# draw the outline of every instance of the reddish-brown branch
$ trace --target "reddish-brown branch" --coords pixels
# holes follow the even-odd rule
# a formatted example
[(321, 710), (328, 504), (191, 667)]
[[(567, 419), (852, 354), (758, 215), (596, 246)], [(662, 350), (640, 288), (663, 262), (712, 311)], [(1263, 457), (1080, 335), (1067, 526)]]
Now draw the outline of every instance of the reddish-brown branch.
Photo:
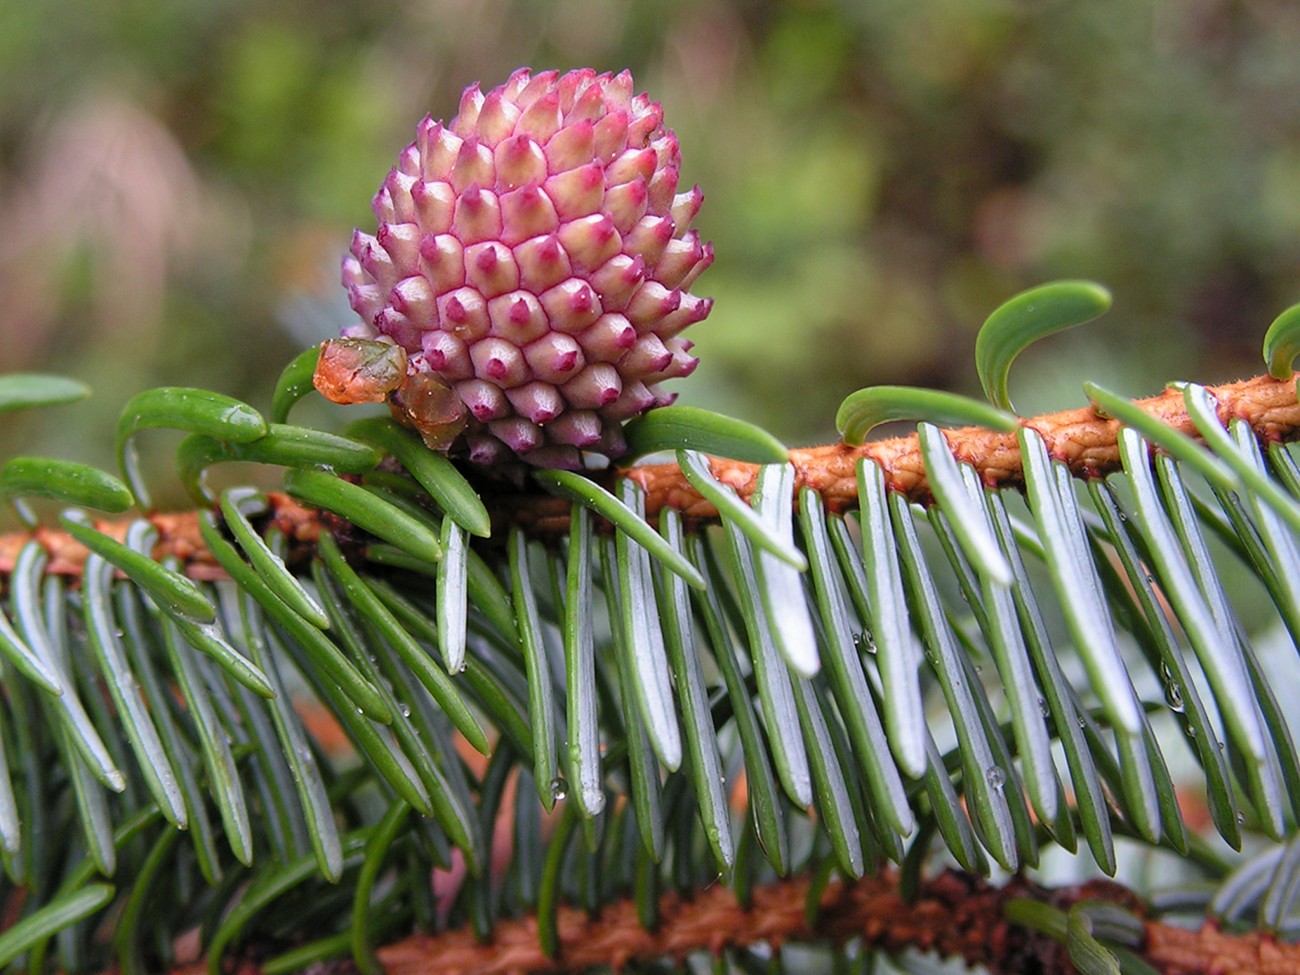
[[(805, 943), (841, 944), (857, 937), (867, 947), (896, 952), (910, 948), (984, 967), (994, 975), (1069, 975), (1074, 971), (1061, 944), (1005, 920), (1005, 906), (1011, 898), (1031, 898), (1065, 910), (1082, 900), (1113, 902), (1142, 914), (1138, 899), (1123, 887), (1103, 880), (1050, 892), (1018, 877), (1001, 887), (951, 870), (925, 881), (914, 901), (900, 895), (897, 873), (890, 871), (854, 882), (829, 884), (820, 896), (815, 921), (809, 924), (805, 910), (811, 883), (803, 877), (756, 888), (749, 908), (740, 906), (729, 889), (717, 885), (687, 898), (674, 893), (661, 897), (658, 926), (648, 931), (639, 924), (635, 902), (619, 901), (594, 916), (565, 906), (558, 911), (558, 952), (553, 959), (541, 951), (535, 917), (498, 922), (491, 942), (481, 944), (469, 930), (414, 936), (379, 950), (379, 958), (387, 975), (557, 975), (601, 965), (618, 969), (632, 961), (663, 958), (679, 959), (690, 953), (767, 944)], [(1134, 950), (1163, 975), (1300, 975), (1300, 947), (1257, 934), (1230, 935), (1209, 926), (1191, 932), (1148, 919), (1143, 942)], [(236, 975), (257, 975), (258, 967), (249, 961)], [(173, 975), (200, 975), (197, 964)]]
[[(917, 437), (912, 435), (851, 447), (843, 443), (791, 450), (791, 459), (796, 469), (796, 488), (813, 487), (832, 511), (849, 510), (857, 505), (855, 467), (861, 458), (876, 462), (883, 468), (889, 488), (924, 503), (931, 497)], [(1078, 477), (1090, 477), (1111, 473), (1120, 467), (1118, 444), (1119, 423), (1087, 407), (1022, 420), (1022, 425), (1037, 431), (1044, 439), (1050, 456), (1067, 464)], [(1300, 433), (1300, 407), (1297, 403), (1295, 377), (1279, 381), (1265, 375), (1208, 389), (1217, 401), (1219, 417), (1224, 423), (1237, 418), (1247, 422), (1263, 442), (1295, 439)], [(954, 456), (974, 466), (988, 486), (1019, 487), (1023, 485), (1023, 470), (1016, 435), (972, 427), (945, 431)], [(650, 516), (667, 506), (704, 521), (717, 516), (715, 510), (690, 486), (676, 464), (639, 467), (627, 472), (647, 489)], [(1136, 403), (1148, 413), (1188, 435), (1196, 436), (1195, 428), (1187, 414), (1180, 391), (1171, 389)], [(757, 468), (753, 465), (715, 459), (712, 464), (714, 475), (747, 498), (756, 485)]]
[[(224, 577), (222, 571), (201, 537), (197, 512), (154, 513), (147, 517), (159, 534), (152, 556), (157, 560), (175, 558), (184, 565), (188, 574), (197, 579), (212, 579)], [(88, 553), (87, 549), (62, 530), (41, 526), (33, 532), (22, 532), (0, 535), (0, 575), (11, 570), (23, 546), (34, 538), (44, 546), (50, 557), (47, 571), (63, 575), (79, 575)], [(305, 549), (312, 547), (321, 529), (332, 517), (299, 505), (285, 494), (274, 492), (268, 495), (270, 513), (267, 519), (284, 534), (292, 548)], [(95, 528), (122, 541), (130, 524), (129, 519), (96, 519)]]
[[(831, 511), (849, 510), (857, 504), (855, 468), (861, 458), (880, 464), (890, 488), (920, 502), (929, 501), (929, 489), (916, 435), (851, 446), (841, 443), (791, 450), (798, 488), (812, 487)], [(1082, 478), (1107, 474), (1119, 468), (1117, 439), (1119, 424), (1086, 407), (1022, 420), (1022, 424), (1042, 434), (1050, 454)], [(1217, 401), (1220, 420), (1244, 419), (1263, 443), (1300, 438), (1300, 406), (1296, 399), (1295, 377), (1284, 380), (1261, 376), (1208, 389)], [(988, 486), (1019, 487), (1024, 478), (1016, 436), (970, 426), (945, 432), (955, 456), (973, 465)], [(537, 535), (560, 535), (567, 529), (570, 502), (537, 492), (520, 492), (495, 484), (482, 487), (496, 527), (515, 523)], [(647, 514), (653, 521), (664, 508), (674, 508), (695, 524), (716, 519), (717, 512), (687, 481), (676, 464), (643, 465), (618, 472), (639, 482), (647, 492)], [(161, 535), (157, 555), (177, 555), (196, 578), (221, 574), (200, 540), (194, 514), (178, 513), (151, 516)], [(321, 527), (320, 517), (279, 494), (273, 497), (273, 517), (288, 537), (309, 547)], [(63, 532), (41, 528), (35, 535), (52, 554), (51, 571), (77, 573), (86, 551)], [(1188, 435), (1197, 435), (1178, 391), (1168, 390), (1137, 403), (1147, 412)], [(713, 474), (747, 498), (756, 485), (756, 465), (716, 459), (712, 461)], [(32, 535), (18, 533), (0, 537), (0, 575), (12, 567), (17, 552)], [(120, 536), (126, 523), (109, 521), (99, 526)]]

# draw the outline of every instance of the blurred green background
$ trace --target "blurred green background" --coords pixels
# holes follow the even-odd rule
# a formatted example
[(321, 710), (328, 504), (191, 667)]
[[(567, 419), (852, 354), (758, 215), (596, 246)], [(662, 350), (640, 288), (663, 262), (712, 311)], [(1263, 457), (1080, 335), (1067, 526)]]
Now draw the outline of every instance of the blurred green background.
[[(128, 395), (153, 384), (210, 386), (266, 407), (273, 377), (292, 354), (350, 320), (336, 269), (354, 226), (374, 229), (368, 201), (424, 113), (450, 118), (467, 83), (499, 84), (515, 66), (632, 68), (638, 86), (661, 100), (684, 149), (684, 183), (700, 182), (707, 198), (697, 223), (718, 259), (693, 289), (718, 299), (712, 316), (692, 331), (702, 363), (692, 380), (675, 384), (683, 399), (757, 420), (793, 443), (832, 438), (837, 403), (860, 385), (903, 382), (974, 391), (974, 332), (990, 310), (1016, 290), (1056, 277), (1091, 277), (1113, 288), (1117, 304), (1105, 319), (1034, 348), (1012, 374), (1012, 390), (1023, 412), (1081, 404), (1080, 381), (1092, 377), (1136, 396), (1176, 377), (1218, 381), (1260, 371), (1259, 340), (1272, 317), (1300, 296), (1300, 6), (1286, 0), (1089, 0), (848, 0), (804, 3), (769, 0), (533, 0), (529, 2), (281, 0), (5, 0), (0, 3), (0, 370), (53, 370), (90, 381), (98, 393), (89, 403), (19, 416), (0, 432), (0, 455), (23, 449), (109, 464), (112, 421)], [(323, 404), (297, 416), (325, 417)]]

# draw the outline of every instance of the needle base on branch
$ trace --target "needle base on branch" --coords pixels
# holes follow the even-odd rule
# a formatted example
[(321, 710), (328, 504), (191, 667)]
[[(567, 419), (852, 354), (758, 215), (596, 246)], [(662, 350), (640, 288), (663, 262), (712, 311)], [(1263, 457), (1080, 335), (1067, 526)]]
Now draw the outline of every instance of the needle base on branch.
[[(821, 496), (828, 511), (839, 513), (857, 507), (856, 464), (865, 458), (882, 466), (888, 487), (923, 505), (932, 501), (917, 437), (913, 435), (850, 446), (842, 442), (790, 451), (790, 459), (796, 469), (795, 492), (809, 486)], [(1077, 477), (1106, 476), (1119, 469), (1118, 434), (1121, 426), (1089, 406), (1022, 420), (1043, 437), (1051, 457), (1066, 464)], [(1300, 405), (1297, 401), (1295, 376), (1283, 381), (1264, 375), (1207, 389), (1216, 401), (1221, 422), (1243, 419), (1264, 444), (1300, 438)], [(481, 485), (493, 522), (493, 536), (504, 537), (506, 528), (516, 524), (535, 537), (557, 537), (567, 532), (570, 502), (538, 491), (516, 490), (504, 481)], [(692, 487), (676, 464), (657, 464), (608, 472), (604, 477), (627, 476), (645, 489), (647, 519), (654, 522), (665, 508), (677, 509), (692, 527), (715, 522), (718, 511)], [(971, 427), (945, 431), (955, 457), (975, 467), (987, 487), (1022, 488), (1023, 468), (1015, 435)], [(160, 534), (158, 556), (175, 555), (194, 578), (216, 578), (222, 575), (199, 538), (196, 518), (191, 512), (149, 516)], [(34, 536), (51, 552), (50, 572), (77, 574), (87, 552), (63, 532), (42, 528), (36, 532), (0, 536), (0, 575), (10, 570), (22, 545)], [(333, 518), (299, 506), (285, 495), (272, 494), (270, 516), (303, 554), (307, 553), (324, 519)], [(1178, 390), (1171, 389), (1136, 403), (1148, 413), (1190, 437), (1198, 437)], [(758, 466), (722, 459), (711, 460), (713, 475), (747, 499), (756, 489)], [(119, 535), (125, 531), (125, 522), (97, 522), (98, 528)]]

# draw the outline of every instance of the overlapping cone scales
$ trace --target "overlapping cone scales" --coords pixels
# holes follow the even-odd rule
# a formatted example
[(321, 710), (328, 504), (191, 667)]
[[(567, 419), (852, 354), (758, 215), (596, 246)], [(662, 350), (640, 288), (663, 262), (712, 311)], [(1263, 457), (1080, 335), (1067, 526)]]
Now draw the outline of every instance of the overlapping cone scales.
[(516, 456), (543, 466), (578, 467), (585, 449), (615, 456), (623, 450), (620, 422), (672, 399), (658, 384), (690, 373), (697, 364), (680, 332), (709, 313), (711, 302), (688, 291), (714, 254), (690, 227), (702, 199), (698, 188), (678, 193), (680, 157), (676, 136), (663, 126), (661, 106), (634, 92), (631, 74), (598, 74), (589, 70), (533, 73), (522, 69), (491, 92), (466, 89), (457, 116), (446, 126), (427, 117), (372, 202), (379, 226), (374, 236), (357, 231), (341, 275), (361, 323), (345, 331), (349, 337), (390, 339), (407, 350), (410, 376), (426, 373), (455, 391), (464, 409), (463, 431), (452, 447), (485, 464)]

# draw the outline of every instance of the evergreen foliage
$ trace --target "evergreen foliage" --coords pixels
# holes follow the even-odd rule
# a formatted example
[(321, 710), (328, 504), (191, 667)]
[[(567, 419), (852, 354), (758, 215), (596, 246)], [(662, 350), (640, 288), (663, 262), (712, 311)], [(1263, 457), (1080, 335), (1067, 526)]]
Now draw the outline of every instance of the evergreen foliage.
[[(1087, 388), (1101, 412), (1117, 421), (1118, 472), (1084, 479), (1046, 445), (1042, 423), (1016, 421), (1004, 388), (1011, 359), (1029, 340), (1102, 311), (1109, 298), (1095, 286), (1066, 281), (1017, 298), (991, 317), (980, 340), (990, 406), (915, 390), (862, 391), (845, 401), (839, 425), (858, 441), (878, 419), (913, 418), (924, 481), (905, 491), (897, 472), (861, 456), (853, 505), (832, 504), (764, 430), (697, 410), (651, 412), (627, 432), (633, 446), (673, 451), (682, 475), (706, 505), (681, 511), (631, 471), (535, 473), (533, 490), (493, 483), (424, 449), (392, 420), (363, 420), (344, 435), (288, 424), (312, 356), (291, 363), (272, 397), (271, 417), (213, 392), (168, 387), (134, 397), (118, 424), (124, 480), (72, 462), (14, 457), (0, 471), (0, 489), (36, 529), (28, 496), (62, 501), (61, 528), (90, 552), (77, 568), (44, 527), (14, 547), (0, 604), (0, 903), (12, 925), (0, 937), (0, 964), (33, 972), (162, 971), (196, 931), (210, 971), (251, 950), (270, 973), (350, 954), (361, 972), (380, 972), (374, 947), (413, 931), (468, 927), (487, 939), (497, 918), (534, 913), (543, 949), (554, 950), (559, 904), (591, 910), (633, 897), (643, 925), (654, 926), (661, 893), (728, 885), (744, 905), (756, 886), (783, 876), (856, 879), (898, 863), (905, 889), (945, 863), (977, 876), (1040, 868), (1046, 881), (1074, 875), (1058, 849), (1113, 875), (1132, 850), (1168, 853), (1173, 889), (1153, 893), (1152, 909), (1295, 933), (1300, 769), (1283, 681), (1300, 634), (1300, 467), (1291, 450), (1240, 410), (1230, 423), (1205, 387), (1182, 384), (1181, 405), (1197, 439), (1098, 385)], [(158, 549), (158, 525), (143, 516), (92, 522), (83, 509), (148, 511), (148, 492), (132, 461), (135, 433), (159, 425), (187, 431), (175, 467), (197, 503), (206, 564), (173, 543)], [(1060, 939), (1081, 971), (1137, 971), (1129, 915), (1062, 913), (1028, 903), (1010, 910), (1012, 921)], [(284, 491), (321, 513), (303, 538), (286, 535), (282, 497), (239, 486), (211, 493), (205, 469), (230, 460), (285, 466)], [(1011, 489), (934, 424), (969, 421), (1014, 430), (1024, 490)], [(0, 409), (51, 405), (86, 392), (47, 376), (0, 378)], [(1297, 315), (1286, 313), (1269, 333), (1264, 358), (1288, 386)], [(743, 495), (704, 452), (757, 463)], [(728, 956), (739, 971), (765, 964), (761, 945)], [(838, 966), (869, 955), (826, 944)]]

